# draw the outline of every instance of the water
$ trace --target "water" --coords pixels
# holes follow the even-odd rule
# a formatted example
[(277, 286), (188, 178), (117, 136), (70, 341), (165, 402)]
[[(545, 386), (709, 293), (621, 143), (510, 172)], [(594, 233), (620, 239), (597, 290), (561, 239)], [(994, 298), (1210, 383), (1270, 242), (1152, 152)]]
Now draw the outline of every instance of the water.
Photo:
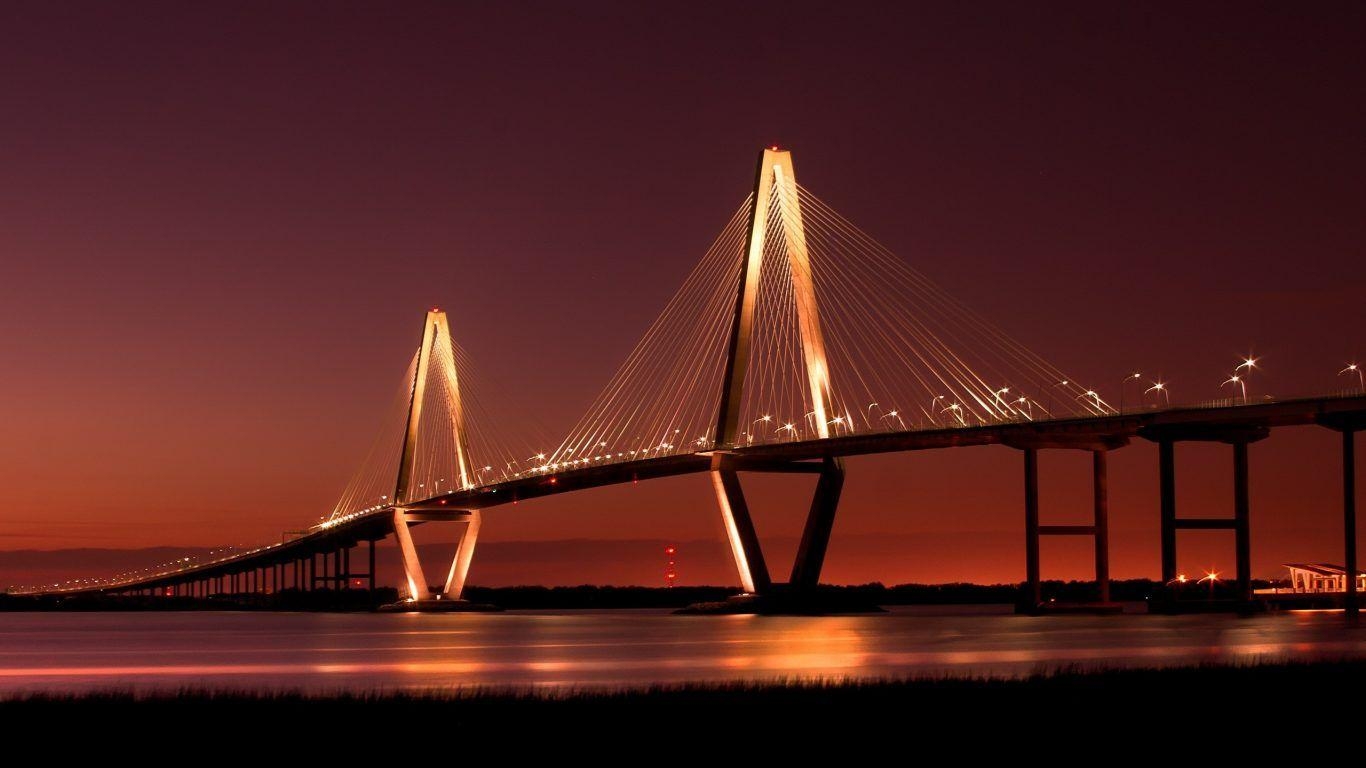
[(172, 690), (186, 687), (243, 690), (361, 691), (482, 686), (528, 688), (644, 687), (655, 684), (737, 680), (881, 678), (947, 674), (1016, 676), (1068, 666), (1099, 667), (1174, 665), (1207, 662), (1366, 657), (1366, 631), (1345, 628), (1341, 613), (1300, 612), (1240, 619), (1230, 616), (1019, 617), (994, 609), (903, 608), (884, 615), (814, 617), (674, 616), (662, 611), (548, 611), (493, 614), (334, 614), (242, 612), (0, 614), (0, 695), (23, 691)]

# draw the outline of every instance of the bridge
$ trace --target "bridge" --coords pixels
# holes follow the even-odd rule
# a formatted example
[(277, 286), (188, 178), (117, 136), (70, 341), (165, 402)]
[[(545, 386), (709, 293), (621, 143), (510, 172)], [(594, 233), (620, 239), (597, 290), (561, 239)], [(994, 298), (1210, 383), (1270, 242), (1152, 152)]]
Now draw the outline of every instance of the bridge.
[[(1366, 426), (1366, 389), (1355, 367), (1357, 390), (1316, 397), (1250, 400), (1246, 386), (1258, 362), (1249, 356), (1224, 381), (1233, 397), (1196, 405), (1172, 406), (1165, 383), (1126, 376), (1113, 406), (1097, 389), (1083, 386), (902, 261), (797, 183), (791, 153), (774, 147), (761, 152), (751, 192), (587, 412), (555, 448), (535, 448), (505, 432), (473, 365), (453, 338), (445, 312), (431, 310), (384, 429), (330, 515), (286, 540), (208, 560), (190, 560), (113, 577), (17, 590), (33, 594), (160, 594), (205, 596), (286, 589), (348, 588), (359, 577), (375, 588), (375, 543), (394, 535), (403, 561), (406, 606), (415, 609), (458, 609), (485, 511), (543, 497), (671, 476), (702, 473), (710, 479), (746, 600), (811, 595), (818, 584), (844, 483), (847, 456), (985, 445), (1006, 445), (1022, 453), (1026, 604), (1033, 610), (1042, 606), (1040, 544), (1044, 536), (1078, 536), (1092, 539), (1100, 604), (1109, 603), (1108, 453), (1139, 439), (1158, 443), (1162, 580), (1176, 579), (1177, 533), (1194, 528), (1232, 532), (1238, 597), (1251, 600), (1249, 447), (1279, 427), (1314, 425), (1342, 432), (1344, 563), (1356, 571), (1354, 434)], [(786, 582), (774, 581), (748, 508), (740, 476), (747, 473), (804, 473), (817, 479), (795, 561)], [(1231, 446), (1234, 515), (1228, 519), (1180, 517), (1176, 508), (1176, 445), (1209, 441)], [(1038, 453), (1047, 450), (1086, 451), (1092, 455), (1093, 515), (1088, 525), (1045, 525), (1039, 508)], [(441, 582), (430, 581), (410, 531), (421, 524), (454, 524), (459, 544)], [(363, 543), (369, 545), (365, 570), (353, 569), (352, 554)], [(1348, 579), (1347, 609), (1357, 611), (1356, 580)]]

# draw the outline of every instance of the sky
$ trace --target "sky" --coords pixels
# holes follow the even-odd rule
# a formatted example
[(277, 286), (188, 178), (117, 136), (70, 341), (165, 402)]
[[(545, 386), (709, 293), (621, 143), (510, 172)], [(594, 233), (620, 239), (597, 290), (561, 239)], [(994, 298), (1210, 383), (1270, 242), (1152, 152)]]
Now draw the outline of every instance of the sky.
[[(434, 305), (447, 310), (456, 337), (508, 405), (555, 436), (570, 429), (750, 190), (756, 152), (773, 143), (792, 150), (804, 184), (908, 262), (1061, 368), (1111, 394), (1128, 370), (1161, 371), (1178, 401), (1212, 399), (1241, 353), (1262, 357), (1253, 396), (1323, 393), (1353, 386), (1336, 372), (1365, 353), (1366, 173), (1366, 8), (1354, 3), (1069, 4), (731, 3), (235, 3), (53, 3), (0, 5), (0, 551), (266, 543), (327, 513), (364, 453)], [(1002, 447), (853, 459), (825, 575), (830, 581), (1014, 581), (1023, 577), (1021, 456)], [(481, 536), (490, 542), (723, 540), (707, 479), (690, 477), (571, 495), (490, 511)], [(1306, 427), (1280, 431), (1252, 448), (1254, 575), (1278, 575), (1282, 561), (1341, 558), (1338, 437)], [(1114, 575), (1143, 576), (1158, 572), (1156, 449), (1137, 442), (1110, 458)], [(1181, 446), (1178, 471), (1181, 514), (1215, 516), (1231, 511), (1230, 457), (1222, 446)], [(1082, 520), (1089, 504), (1088, 456), (1053, 452), (1042, 459), (1045, 522)], [(754, 478), (751, 497), (761, 534), (785, 540), (798, 536), (809, 490), (786, 479)], [(1233, 567), (1226, 533), (1183, 533), (1181, 570)], [(1085, 542), (1045, 543), (1045, 576), (1084, 577), (1091, 565)], [(578, 584), (572, 557), (533, 578)], [(654, 577), (622, 567), (622, 583)]]

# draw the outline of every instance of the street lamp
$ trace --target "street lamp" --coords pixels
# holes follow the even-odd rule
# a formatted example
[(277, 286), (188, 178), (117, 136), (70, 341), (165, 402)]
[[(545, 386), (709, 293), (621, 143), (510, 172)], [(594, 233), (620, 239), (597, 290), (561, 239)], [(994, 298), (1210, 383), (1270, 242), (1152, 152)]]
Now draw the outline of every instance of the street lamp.
[[(932, 400), (930, 410), (932, 414), (936, 411), (938, 401), (946, 399), (946, 396), (941, 395), (935, 396)], [(937, 418), (932, 416), (933, 419), (937, 422)]]
[(1103, 413), (1102, 401), (1097, 392), (1093, 390), (1088, 390), (1077, 396), (1078, 399), (1089, 397), (1093, 399), (1095, 408)]
[(1230, 384), (1236, 384), (1240, 387), (1243, 404), (1247, 404), (1246, 380), (1235, 373), (1221, 384), (1221, 388)]
[(1212, 601), (1215, 591), (1215, 587), (1218, 581), (1219, 574), (1215, 570), (1210, 570), (1196, 583), (1208, 582), (1210, 586), (1209, 592), (1209, 596)]
[(1164, 399), (1165, 404), (1169, 407), (1170, 405), (1169, 390), (1165, 383), (1160, 381), (1154, 381), (1152, 386), (1146, 390), (1145, 389), (1144, 396), (1155, 391), (1159, 393)]
[(1366, 391), (1366, 378), (1363, 378), (1363, 371), (1362, 367), (1355, 363), (1351, 363), (1339, 372), (1338, 376), (1354, 374), (1358, 377), (1359, 387), (1362, 391)]
[(1010, 408), (1009, 407), (1001, 396), (1003, 394), (1009, 393), (1009, 387), (1007, 386), (995, 391), (994, 396), (995, 401), (1007, 409)]
[(1124, 408), (1124, 399), (1126, 386), (1132, 381), (1140, 379), (1142, 373), (1138, 372), (1134, 372), (1122, 378), (1120, 388), (1119, 407), (1119, 411), (1122, 415)]
[(1069, 380), (1064, 379), (1048, 389), (1047, 395), (1047, 407), (1045, 408), (1046, 412), (1051, 413), (1052, 402), (1055, 389), (1066, 387), (1070, 384)]
[(956, 416), (959, 421), (961, 426), (966, 426), (966, 423), (962, 415), (962, 409), (959, 403), (955, 402), (948, 407), (942, 410), (941, 413), (946, 412), (951, 412)]

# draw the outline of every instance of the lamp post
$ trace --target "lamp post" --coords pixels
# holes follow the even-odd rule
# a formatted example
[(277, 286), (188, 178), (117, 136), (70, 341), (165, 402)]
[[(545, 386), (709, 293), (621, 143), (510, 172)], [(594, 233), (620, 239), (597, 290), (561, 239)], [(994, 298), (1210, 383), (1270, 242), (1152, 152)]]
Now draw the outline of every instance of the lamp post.
[(1363, 377), (1363, 368), (1355, 363), (1351, 363), (1339, 372), (1338, 376), (1355, 374), (1358, 377), (1359, 389), (1366, 392), (1366, 378)]
[(1088, 390), (1077, 396), (1077, 399), (1088, 398), (1093, 398), (1093, 405), (1097, 411), (1103, 414), (1104, 410), (1101, 403), (1103, 402), (1097, 392), (1093, 390)]
[(1130, 382), (1140, 379), (1141, 373), (1136, 371), (1124, 377), (1121, 381), (1119, 403), (1119, 413), (1123, 414), (1124, 408), (1124, 404), (1125, 390)]
[[(943, 395), (932, 397), (930, 412), (932, 414), (936, 412), (937, 406), (938, 401), (942, 400), (947, 397)], [(932, 415), (931, 417), (937, 424), (938, 419)]]
[(1146, 390), (1145, 389), (1144, 396), (1155, 391), (1159, 393), (1163, 398), (1166, 406), (1170, 407), (1169, 390), (1165, 383), (1160, 381), (1154, 381), (1152, 386)]
[(1214, 597), (1216, 584), (1218, 581), (1218, 573), (1213, 570), (1207, 572), (1203, 578), (1198, 581), (1203, 582), (1209, 582), (1209, 599), (1212, 601)]
[(1048, 391), (1048, 395), (1047, 399), (1048, 401), (1045, 411), (1051, 413), (1051, 408), (1053, 404), (1053, 390), (1065, 387), (1071, 383), (1065, 379), (1051, 386)]
[(1246, 383), (1244, 378), (1235, 373), (1221, 384), (1221, 388), (1230, 384), (1237, 384), (1240, 388), (1243, 404), (1246, 405), (1248, 401), (1247, 400)]

